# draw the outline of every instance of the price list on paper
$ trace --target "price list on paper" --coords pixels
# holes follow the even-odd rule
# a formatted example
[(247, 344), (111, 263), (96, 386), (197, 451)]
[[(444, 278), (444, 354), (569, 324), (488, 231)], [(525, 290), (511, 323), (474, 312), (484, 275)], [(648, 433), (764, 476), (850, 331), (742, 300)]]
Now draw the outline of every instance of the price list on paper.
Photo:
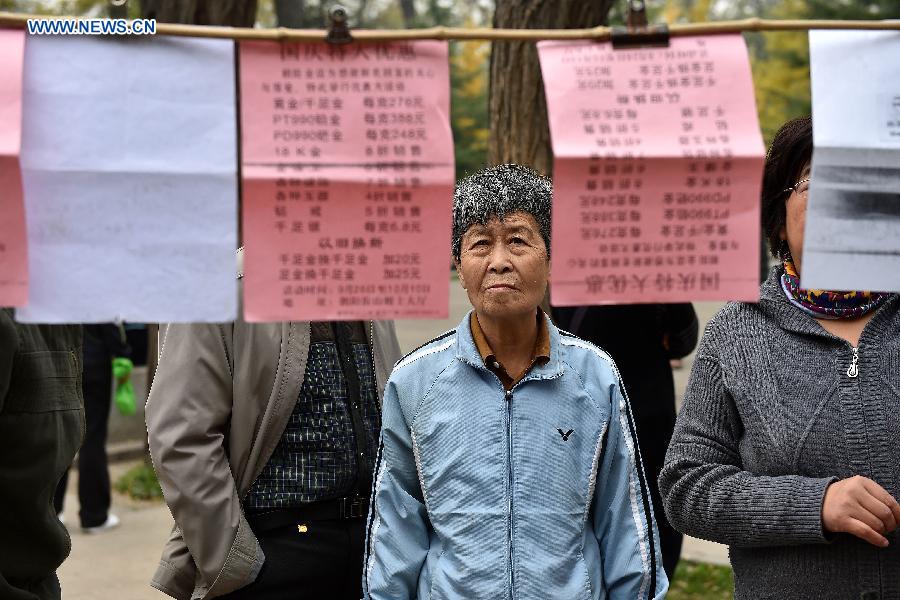
[(545, 42), (538, 45), (548, 102), (554, 157), (553, 257), (552, 300), (556, 305), (714, 300), (755, 300), (758, 296), (759, 250), (759, 188), (764, 151), (758, 124), (747, 52), (741, 36), (675, 38), (667, 48), (613, 50), (612, 45), (583, 42)]
[(333, 47), (321, 44), (242, 43), (240, 52), (245, 260), (245, 315), (249, 321), (286, 320), (441, 318), (448, 312), (450, 210), (454, 172), (453, 144), (449, 121), (449, 80), (447, 46), (444, 42), (423, 42)]

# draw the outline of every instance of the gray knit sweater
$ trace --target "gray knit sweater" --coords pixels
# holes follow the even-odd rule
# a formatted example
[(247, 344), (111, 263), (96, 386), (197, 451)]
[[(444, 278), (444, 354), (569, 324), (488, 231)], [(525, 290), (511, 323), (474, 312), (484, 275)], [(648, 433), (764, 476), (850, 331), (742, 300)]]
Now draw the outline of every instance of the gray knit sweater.
[(788, 302), (778, 283), (782, 268), (776, 267), (762, 287), (760, 304), (730, 303), (709, 323), (697, 353), (685, 398), (659, 482), (670, 522), (683, 533), (729, 545), (737, 599), (841, 599), (900, 600), (900, 534), (889, 534), (890, 547), (881, 550), (849, 535), (824, 536), (821, 524), (821, 509), (825, 490), (831, 481), (857, 475), (868, 476), (900, 500), (900, 299), (895, 295), (879, 308), (862, 333), (858, 349), (858, 377), (847, 376), (853, 353), (850, 344), (826, 332), (816, 321)]

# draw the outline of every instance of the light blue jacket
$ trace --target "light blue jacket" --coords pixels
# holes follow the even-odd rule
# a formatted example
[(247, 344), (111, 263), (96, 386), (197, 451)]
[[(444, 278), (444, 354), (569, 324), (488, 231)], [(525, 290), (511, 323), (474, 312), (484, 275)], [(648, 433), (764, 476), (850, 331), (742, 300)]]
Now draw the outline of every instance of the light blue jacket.
[(614, 363), (604, 351), (553, 326), (549, 321), (551, 360), (535, 367), (509, 392), (484, 364), (472, 337), (468, 314), (458, 327), (409, 354), (395, 365), (384, 395), (382, 436), (368, 522), (363, 584), (366, 599), (548, 599), (575, 600), (664, 598), (668, 583), (662, 567), (659, 542), (627, 400)]

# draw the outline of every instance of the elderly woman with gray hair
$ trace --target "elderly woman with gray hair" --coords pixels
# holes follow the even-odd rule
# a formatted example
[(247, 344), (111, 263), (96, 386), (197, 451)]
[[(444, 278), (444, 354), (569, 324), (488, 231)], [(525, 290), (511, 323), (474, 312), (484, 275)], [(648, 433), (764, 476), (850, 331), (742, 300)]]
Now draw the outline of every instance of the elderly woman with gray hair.
[(730, 303), (709, 323), (698, 350), (684, 400), (659, 484), (670, 522), (684, 533), (729, 545), (737, 599), (900, 599), (900, 504), (900, 334), (900, 302), (897, 295), (858, 291), (805, 290), (799, 284), (812, 150), (812, 122), (807, 118), (787, 122), (776, 135), (766, 161), (763, 185), (763, 222), (773, 252), (780, 260), (761, 289), (760, 304)]
[(473, 309), (456, 328), (416, 349), (396, 364), (388, 382), (384, 399), (382, 438), (370, 512), (363, 587), (366, 599), (443, 598), (535, 598), (635, 600), (663, 597), (668, 586), (628, 402), (613, 361), (601, 349), (557, 329), (538, 307), (546, 290), (550, 266), (550, 182), (524, 167), (503, 164), (460, 181), (454, 198), (453, 259)]

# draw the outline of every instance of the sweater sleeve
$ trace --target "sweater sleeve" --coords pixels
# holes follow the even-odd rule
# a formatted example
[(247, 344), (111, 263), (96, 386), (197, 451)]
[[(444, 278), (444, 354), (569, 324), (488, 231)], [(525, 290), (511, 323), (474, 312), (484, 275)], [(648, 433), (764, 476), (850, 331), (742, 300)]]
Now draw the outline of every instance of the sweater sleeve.
[(733, 399), (725, 385), (722, 368), (716, 356), (704, 353), (702, 348), (695, 361), (659, 482), (667, 516), (674, 527), (685, 534), (737, 547), (792, 545), (826, 542), (821, 522), (821, 511), (825, 490), (835, 478), (813, 478), (796, 475), (762, 476), (745, 470), (739, 448), (743, 425)]

